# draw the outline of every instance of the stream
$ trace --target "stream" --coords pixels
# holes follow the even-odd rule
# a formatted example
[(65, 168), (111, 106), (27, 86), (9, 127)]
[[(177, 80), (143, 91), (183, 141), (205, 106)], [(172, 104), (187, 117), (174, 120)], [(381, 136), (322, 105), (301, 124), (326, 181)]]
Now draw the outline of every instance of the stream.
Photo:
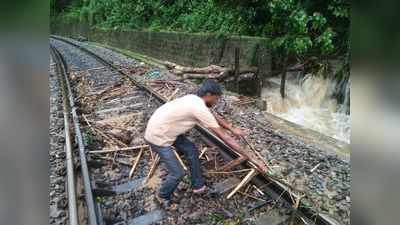
[[(339, 83), (331, 79), (309, 74), (305, 76), (301, 76), (298, 74), (291, 74), (286, 81), (286, 97), (282, 98), (280, 94), (280, 77), (276, 77), (268, 79), (261, 92), (261, 97), (267, 101), (267, 112), (292, 122), (350, 144), (350, 133), (351, 129), (350, 120), (350, 82), (348, 81)], [(341, 98), (336, 97), (338, 92)]]

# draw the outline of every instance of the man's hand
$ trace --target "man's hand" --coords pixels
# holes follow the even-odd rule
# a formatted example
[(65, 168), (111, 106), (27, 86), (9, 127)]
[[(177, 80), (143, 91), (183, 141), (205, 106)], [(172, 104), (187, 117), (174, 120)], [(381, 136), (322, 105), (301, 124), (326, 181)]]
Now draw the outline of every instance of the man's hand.
[(228, 134), (226, 130), (220, 127), (216, 128), (209, 128), (219, 137), (229, 146), (235, 150), (235, 151), (244, 156), (246, 156), (246, 151), (241, 147), (237, 141)]
[(213, 114), (217, 121), (220, 126), (226, 129), (231, 131), (235, 136), (239, 137), (243, 137), (247, 135), (248, 135), (248, 131), (244, 130), (239, 128), (233, 127), (233, 125), (224, 120), (218, 113), (214, 112), (213, 113)]
[(246, 130), (238, 128), (234, 127), (236, 128), (232, 128), (231, 131), (234, 135), (238, 137), (242, 137), (247, 136), (249, 132)]

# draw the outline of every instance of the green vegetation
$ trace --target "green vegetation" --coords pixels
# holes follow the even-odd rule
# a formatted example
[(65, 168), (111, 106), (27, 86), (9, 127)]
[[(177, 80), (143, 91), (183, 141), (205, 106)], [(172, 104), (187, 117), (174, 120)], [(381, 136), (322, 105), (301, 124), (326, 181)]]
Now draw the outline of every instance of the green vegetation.
[(84, 128), (83, 134), (84, 140), (85, 147), (86, 146), (91, 145), (93, 142), (93, 134), (89, 128)]
[(64, 20), (87, 21), (93, 26), (115, 29), (145, 29), (158, 31), (163, 30), (187, 32), (206, 32), (224, 35), (243, 35), (267, 37), (271, 38), (270, 47), (277, 51), (277, 64), (283, 65), (287, 63), (288, 56), (295, 56), (298, 61), (303, 61), (311, 56), (322, 58), (344, 56), (348, 53), (349, 15), (350, 0), (245, 0), (241, 1), (233, 0), (206, 0), (202, 1), (186, 0), (85, 0), (65, 0), (59, 1), (51, 0), (52, 15)]
[(242, 222), (245, 217), (244, 218), (245, 214), (243, 212), (239, 213), (236, 215), (230, 218), (226, 218), (226, 216), (221, 212), (213, 212), (208, 215), (208, 219), (213, 222), (213, 224), (223, 225), (236, 224), (242, 224)]

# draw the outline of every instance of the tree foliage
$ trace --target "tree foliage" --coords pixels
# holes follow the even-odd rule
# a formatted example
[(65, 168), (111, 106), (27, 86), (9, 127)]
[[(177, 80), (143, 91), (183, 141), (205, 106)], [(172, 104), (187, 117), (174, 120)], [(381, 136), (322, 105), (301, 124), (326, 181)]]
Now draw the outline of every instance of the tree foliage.
[(204, 0), (200, 1), (188, 0), (86, 0), (62, 12), (61, 16), (77, 17), (89, 20), (92, 24), (97, 26), (116, 29), (123, 28), (159, 30), (168, 30), (190, 32), (209, 32), (221, 34), (230, 34), (271, 37), (271, 46), (285, 57), (289, 54), (304, 55), (310, 54), (314, 55), (341, 54), (348, 52), (349, 9), (350, 3), (346, 0), (219, 0)]

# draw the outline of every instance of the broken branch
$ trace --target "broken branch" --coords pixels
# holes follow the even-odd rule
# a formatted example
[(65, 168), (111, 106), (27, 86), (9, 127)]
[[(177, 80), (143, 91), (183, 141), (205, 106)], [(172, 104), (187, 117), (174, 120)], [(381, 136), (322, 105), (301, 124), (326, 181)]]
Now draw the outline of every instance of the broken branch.
[(99, 134), (105, 138), (112, 141), (112, 142), (117, 143), (123, 146), (128, 147), (126, 144), (116, 139), (111, 137), (95, 127), (92, 126), (85, 115), (83, 113), (82, 116), (83, 118), (87, 124), (92, 130), (94, 133), (98, 133)]
[(131, 179), (136, 168), (142, 155), (144, 151), (144, 147), (143, 149), (142, 147), (137, 157), (136, 158), (134, 163), (129, 173), (129, 179)]
[(258, 173), (256, 169), (251, 169), (251, 170), (244, 178), (235, 188), (227, 197), (227, 199), (230, 199), (238, 190), (239, 192), (239, 189), (245, 185)]
[(135, 150), (150, 147), (147, 145), (139, 145), (141, 146), (136, 146), (123, 148), (111, 149), (99, 150), (89, 151), (89, 153), (107, 153), (120, 151)]
[(228, 174), (237, 173), (246, 172), (251, 170), (253, 169), (241, 169), (243, 170), (229, 171), (212, 171), (206, 172), (209, 174)]

